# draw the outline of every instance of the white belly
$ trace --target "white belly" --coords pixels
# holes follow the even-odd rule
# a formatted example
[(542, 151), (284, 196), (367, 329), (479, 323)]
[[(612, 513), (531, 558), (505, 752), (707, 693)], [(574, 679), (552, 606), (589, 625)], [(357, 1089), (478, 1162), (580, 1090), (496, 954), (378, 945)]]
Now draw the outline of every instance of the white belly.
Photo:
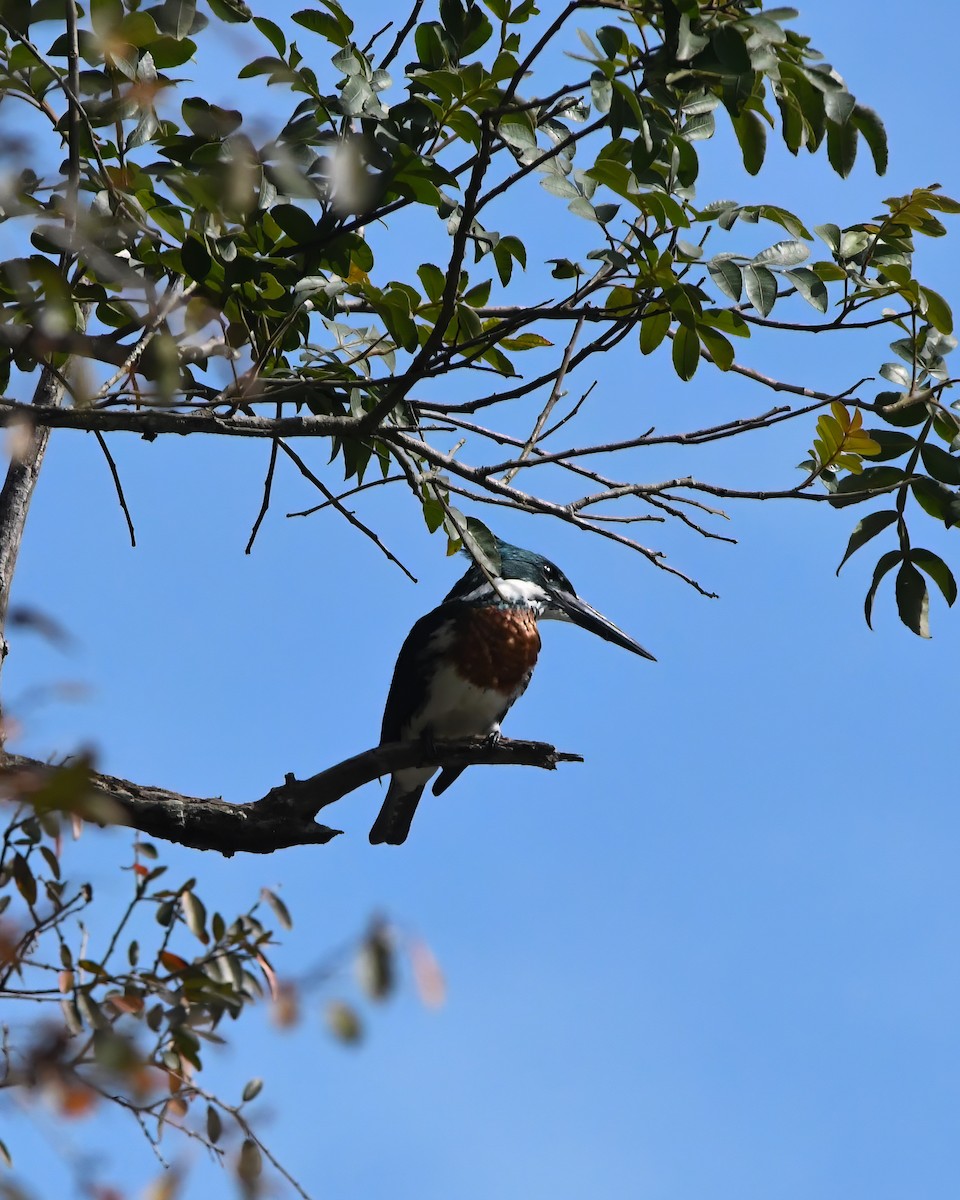
[(500, 692), (481, 688), (463, 679), (452, 666), (442, 666), (434, 675), (426, 705), (407, 726), (404, 732), (406, 738), (416, 738), (428, 728), (433, 737), (441, 740), (477, 736), (485, 736), (499, 731), (499, 718), (509, 700)]

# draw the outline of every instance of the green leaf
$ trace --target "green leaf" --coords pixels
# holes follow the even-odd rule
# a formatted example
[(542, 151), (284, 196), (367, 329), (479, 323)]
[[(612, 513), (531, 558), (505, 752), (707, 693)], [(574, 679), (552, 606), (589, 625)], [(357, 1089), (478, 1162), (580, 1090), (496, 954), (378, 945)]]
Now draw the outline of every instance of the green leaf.
[(829, 247), (834, 254), (838, 254), (840, 250), (841, 240), (841, 232), (838, 226), (830, 223), (815, 226), (814, 231)]
[(242, 122), (242, 115), (239, 111), (226, 109), (210, 104), (201, 97), (189, 97), (182, 102), (181, 111), (184, 120), (192, 132), (206, 140), (218, 140), (228, 137), (238, 129)]
[(28, 905), (34, 905), (37, 899), (37, 883), (26, 859), (18, 851), (13, 858), (13, 873), (14, 881), (18, 890)]
[(810, 268), (798, 268), (784, 272), (786, 278), (790, 280), (804, 300), (821, 313), (825, 313), (829, 305), (829, 296), (826, 287), (817, 273)]
[(176, 13), (175, 25), (169, 30), (177, 40), (182, 40), (188, 36), (192, 29), (196, 16), (196, 0), (165, 0), (164, 7)]
[(881, 377), (901, 388), (905, 390), (909, 390), (911, 381), (909, 372), (904, 364), (900, 363), (885, 363), (880, 370)]
[(920, 401), (915, 402), (895, 410), (887, 408), (905, 397), (903, 392), (881, 392), (876, 397), (876, 404), (881, 410), (882, 417), (888, 424), (901, 428), (917, 426), (928, 418), (927, 403)]
[(275, 206), (270, 210), (270, 214), (284, 232), (296, 243), (300, 245), (314, 241), (317, 236), (317, 226), (315, 221), (302, 209), (290, 204), (281, 204)]
[(191, 891), (187, 891), (181, 894), (181, 902), (184, 919), (190, 932), (202, 942), (205, 943), (210, 941), (205, 929), (206, 917), (205, 907), (200, 899)]
[(428, 298), (432, 301), (437, 301), (441, 298), (445, 285), (445, 275), (438, 267), (430, 263), (424, 263), (418, 268), (417, 272)]
[(935, 479), (947, 485), (960, 486), (960, 460), (938, 446), (928, 443), (924, 443), (921, 448), (921, 456), (924, 466), (929, 474)]
[(871, 429), (865, 431), (870, 438), (879, 444), (881, 452), (873, 454), (874, 461), (883, 462), (897, 458), (912, 451), (917, 442), (911, 435), (884, 429)]
[(502, 338), (498, 344), (504, 349), (510, 351), (522, 351), (536, 348), (549, 347), (554, 344), (543, 336), (532, 332), (527, 332), (514, 337)]
[(677, 329), (673, 339), (672, 356), (674, 367), (677, 374), (682, 380), (687, 381), (693, 378), (699, 365), (700, 353), (700, 346), (698, 337), (695, 331), (681, 324)]
[(671, 314), (665, 310), (659, 310), (644, 316), (641, 322), (640, 333), (640, 350), (645, 355), (649, 355), (660, 345), (667, 334), (671, 324)]
[(591, 99), (593, 106), (598, 113), (607, 113), (611, 106), (613, 94), (612, 84), (602, 72), (594, 71), (590, 79)]
[(498, 125), (498, 131), (505, 142), (509, 145), (521, 151), (535, 149), (537, 145), (535, 127), (532, 119), (527, 112), (508, 114), (501, 119)]
[[(124, 15), (122, 0), (90, 0), (90, 16), (94, 31), (99, 38), (107, 39), (121, 22)], [(164, 8), (173, 10), (190, 8), (190, 16), (182, 36), (189, 32), (195, 10), (195, 0), (166, 0)]]
[(711, 40), (712, 48), (720, 62), (729, 72), (738, 75), (749, 74), (752, 70), (750, 54), (743, 36), (733, 24), (722, 24), (713, 33)]
[(279, 26), (269, 19), (262, 17), (253, 17), (253, 24), (271, 43), (279, 55), (284, 55), (286, 51), (286, 38)]
[(857, 104), (853, 111), (850, 121), (863, 136), (872, 154), (877, 175), (884, 175), (888, 164), (888, 156), (886, 132), (880, 117), (873, 109)]
[(245, 1103), (254, 1099), (261, 1091), (263, 1087), (263, 1080), (260, 1078), (253, 1078), (245, 1084), (242, 1093), (242, 1101)]
[(852, 170), (855, 162), (857, 149), (857, 128), (851, 121), (841, 124), (827, 120), (827, 156), (832, 167), (842, 178), (846, 178)]
[(953, 330), (953, 318), (950, 306), (940, 294), (920, 284), (920, 292), (926, 302), (925, 317), (938, 331), (950, 335)]
[[(387, 998), (392, 992), (396, 982), (396, 969), (394, 959), (394, 946), (388, 930), (380, 922), (376, 924), (360, 946), (356, 961), (356, 972), (358, 981), (365, 994), (371, 999), (378, 1002)], [(495, 545), (491, 534), (491, 545)], [(499, 576), (499, 567), (495, 573)]]
[(332, 15), (320, 13), (313, 9), (300, 10), (292, 15), (292, 19), (302, 26), (322, 36), (332, 43), (341, 47), (346, 47), (354, 28), (353, 20), (336, 5), (326, 4)]
[(462, 538), (465, 547), (473, 559), (483, 568), (495, 577), (500, 575), (501, 567), (501, 558), (496, 538), (485, 524), (473, 517), (467, 517), (462, 532)]
[(193, 280), (202, 281), (210, 272), (212, 265), (212, 261), (209, 253), (204, 245), (196, 236), (191, 235), (184, 241), (181, 251), (181, 257), (184, 273)]
[(709, 326), (698, 324), (697, 333), (704, 347), (709, 353), (715, 365), (722, 371), (727, 372), (733, 364), (735, 357), (734, 348), (727, 338), (722, 334)]
[(206, 1122), (206, 1126), (207, 1136), (210, 1142), (215, 1145), (218, 1141), (222, 1132), (222, 1121), (216, 1108), (211, 1104), (207, 1107)]
[(757, 254), (752, 260), (753, 265), (767, 265), (787, 267), (795, 266), (809, 258), (810, 249), (804, 242), (797, 240), (787, 240), (779, 242)]
[(250, 1137), (244, 1139), (240, 1149), (236, 1171), (242, 1185), (242, 1195), (255, 1196), (260, 1190), (256, 1183), (262, 1173), (262, 1154), (260, 1146)]
[(958, 523), (960, 517), (957, 494), (933, 479), (922, 478), (914, 481), (910, 486), (913, 496), (924, 512), (938, 520), (942, 520), (947, 529)]
[(909, 561), (904, 561), (898, 572), (896, 582), (896, 599), (899, 614), (902, 622), (920, 637), (929, 638), (929, 599), (927, 586), (920, 572)]
[(949, 606), (953, 605), (957, 598), (958, 591), (956, 581), (950, 568), (937, 554), (925, 549), (912, 548), (910, 552), (911, 561), (922, 570), (937, 584)]
[(748, 110), (731, 119), (741, 149), (744, 166), (749, 174), (756, 175), (760, 170), (764, 161), (766, 146), (766, 130), (761, 118), (754, 112)]
[(326, 1008), (325, 1015), (328, 1026), (335, 1037), (346, 1044), (357, 1044), (363, 1037), (363, 1027), (359, 1016), (354, 1008), (342, 1001), (334, 1000), (329, 1002)]
[(877, 590), (882, 579), (897, 563), (902, 561), (903, 556), (900, 550), (886, 552), (879, 560), (876, 565), (870, 587), (866, 595), (864, 607), (865, 617), (868, 627), (872, 629), (872, 609)]
[(754, 266), (749, 264), (743, 267), (743, 278), (747, 297), (762, 317), (767, 317), (772, 309), (776, 300), (777, 290), (776, 276), (767, 268), (762, 266)]
[(281, 899), (272, 891), (266, 888), (261, 888), (261, 897), (267, 902), (273, 911), (282, 927), (287, 930), (293, 928), (293, 922), (287, 907)]
[(743, 284), (743, 277), (741, 267), (730, 258), (718, 256), (708, 262), (707, 266), (710, 274), (720, 291), (736, 303), (740, 301)]
[(857, 525), (851, 535), (845, 552), (836, 570), (837, 576), (847, 560), (860, 548), (897, 520), (898, 515), (895, 510), (883, 510), (866, 515)]
[(830, 497), (829, 502), (832, 507), (840, 508), (867, 500), (878, 493), (878, 489), (893, 490), (894, 486), (907, 478), (906, 473), (899, 468), (894, 467), (879, 466), (865, 469), (860, 474), (844, 476), (837, 485), (835, 493)]
[(500, 239), (494, 248), (493, 253), (494, 259), (501, 282), (505, 286), (511, 281), (513, 269), (513, 261), (516, 260), (525, 270), (526, 262), (526, 250), (524, 244), (516, 237), (509, 235)]
[(708, 308), (704, 310), (701, 315), (698, 324), (706, 324), (723, 332), (728, 335), (748, 339), (751, 335), (750, 326), (739, 313), (725, 309)]
[(222, 20), (229, 23), (243, 23), (249, 21), (252, 16), (251, 10), (243, 0), (208, 0), (212, 11)]
[(422, 510), (425, 523), (430, 533), (436, 532), (443, 523), (445, 515), (442, 504), (433, 496), (425, 493), (422, 500)]

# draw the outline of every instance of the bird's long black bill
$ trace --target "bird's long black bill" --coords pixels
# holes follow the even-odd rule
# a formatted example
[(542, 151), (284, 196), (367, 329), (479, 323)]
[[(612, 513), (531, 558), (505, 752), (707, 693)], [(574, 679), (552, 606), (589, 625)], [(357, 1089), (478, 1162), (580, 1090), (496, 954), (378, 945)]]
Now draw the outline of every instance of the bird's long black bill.
[(551, 599), (558, 615), (603, 638), (621, 647), (652, 661), (656, 661), (655, 657), (600, 613), (576, 595), (566, 591), (551, 591)]

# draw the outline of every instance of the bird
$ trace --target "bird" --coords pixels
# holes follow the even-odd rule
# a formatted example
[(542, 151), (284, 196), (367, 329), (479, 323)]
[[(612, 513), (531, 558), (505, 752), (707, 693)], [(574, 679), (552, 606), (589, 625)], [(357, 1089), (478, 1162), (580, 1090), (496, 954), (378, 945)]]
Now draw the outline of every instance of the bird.
[[(499, 740), (501, 721), (529, 684), (541, 647), (537, 622), (550, 619), (571, 622), (650, 661), (654, 656), (578, 596), (569, 579), (558, 566), (540, 554), (494, 538), (500, 562), (499, 575), (489, 576), (475, 561), (438, 606), (417, 621), (401, 647), (387, 697), (381, 729), (381, 745), (422, 738), (427, 744), (476, 736)], [(405, 841), (425, 786), (437, 768), (404, 768), (393, 773), (384, 802), (369, 835), (370, 843), (399, 845)], [(443, 793), (466, 768), (443, 768), (433, 787), (434, 796)]]

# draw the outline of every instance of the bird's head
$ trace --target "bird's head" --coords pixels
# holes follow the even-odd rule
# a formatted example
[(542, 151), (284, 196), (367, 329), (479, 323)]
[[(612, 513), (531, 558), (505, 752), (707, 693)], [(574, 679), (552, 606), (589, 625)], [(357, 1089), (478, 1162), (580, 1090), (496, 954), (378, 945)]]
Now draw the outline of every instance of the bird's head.
[(446, 597), (445, 601), (516, 604), (536, 608), (539, 619), (553, 619), (571, 622), (617, 645), (654, 662), (654, 656), (578, 596), (571, 582), (558, 566), (538, 553), (495, 539), (500, 559), (500, 574), (491, 581), (475, 562)]

